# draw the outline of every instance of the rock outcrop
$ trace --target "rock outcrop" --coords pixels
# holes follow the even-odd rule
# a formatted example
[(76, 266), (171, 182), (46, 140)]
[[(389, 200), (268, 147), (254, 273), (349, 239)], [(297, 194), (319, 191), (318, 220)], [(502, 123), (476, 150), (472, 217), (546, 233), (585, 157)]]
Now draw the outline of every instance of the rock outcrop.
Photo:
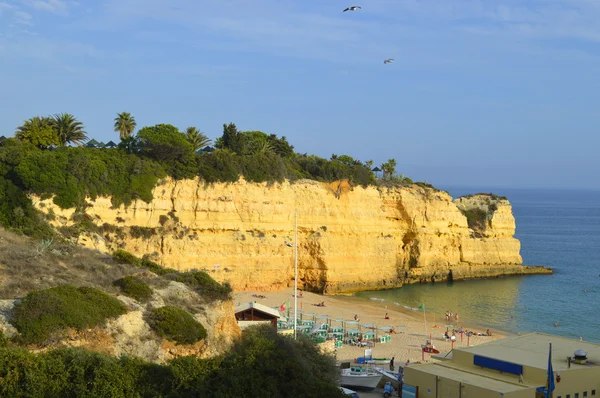
[[(153, 202), (136, 201), (128, 207), (112, 208), (110, 198), (89, 199), (83, 214), (76, 214), (75, 209), (62, 210), (49, 199), (32, 198), (36, 208), (51, 216), (54, 227), (67, 228), (83, 219), (96, 225), (96, 233), (75, 234), (77, 243), (106, 252), (121, 248), (139, 256), (148, 255), (164, 266), (181, 270), (206, 269), (217, 281), (229, 281), (236, 290), (277, 290), (293, 284), (294, 270), (294, 250), (284, 243), (294, 241), (294, 213), (298, 211), (298, 253), (299, 287), (317, 292), (338, 293), (398, 287), (404, 284), (435, 280), (475, 278), (514, 274), (551, 273), (547, 268), (521, 266), (520, 242), (514, 238), (515, 222), (508, 200), (482, 194), (453, 201), (448, 193), (415, 185), (398, 188), (372, 187), (351, 187), (345, 180), (329, 184), (306, 180), (293, 183), (271, 184), (248, 183), (242, 180), (236, 183), (206, 185), (199, 180), (165, 181), (154, 188)], [(470, 228), (464, 210), (484, 215), (482, 224)]]

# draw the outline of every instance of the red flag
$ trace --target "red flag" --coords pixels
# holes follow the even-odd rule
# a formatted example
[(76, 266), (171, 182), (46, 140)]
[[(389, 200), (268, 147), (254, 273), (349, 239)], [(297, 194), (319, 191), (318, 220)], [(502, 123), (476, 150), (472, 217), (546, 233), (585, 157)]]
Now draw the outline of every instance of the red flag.
[(283, 312), (286, 310), (286, 303), (284, 302), (280, 307), (280, 311)]

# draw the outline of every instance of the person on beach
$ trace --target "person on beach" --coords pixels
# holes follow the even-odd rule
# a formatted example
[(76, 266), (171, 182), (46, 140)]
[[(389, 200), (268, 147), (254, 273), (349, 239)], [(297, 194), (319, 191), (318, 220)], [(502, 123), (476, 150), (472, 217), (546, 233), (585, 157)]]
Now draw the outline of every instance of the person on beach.
[(387, 312), (386, 313), (384, 319), (390, 319), (390, 318)]
[(456, 312), (455, 316), (455, 320), (458, 325), (459, 317), (459, 316)]
[(390, 361), (389, 367), (390, 369), (390, 371), (394, 371), (394, 363), (395, 357), (392, 357)]

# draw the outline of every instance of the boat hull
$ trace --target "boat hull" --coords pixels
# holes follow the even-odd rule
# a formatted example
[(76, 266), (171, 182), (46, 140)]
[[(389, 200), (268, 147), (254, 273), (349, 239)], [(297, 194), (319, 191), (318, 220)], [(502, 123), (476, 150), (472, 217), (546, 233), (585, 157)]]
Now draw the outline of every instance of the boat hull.
[(373, 374), (363, 375), (342, 374), (340, 377), (340, 386), (348, 388), (355, 390), (370, 391), (377, 387), (378, 384), (382, 378), (382, 374), (374, 373)]
[(387, 370), (386, 369), (378, 367), (374, 369), (383, 376), (386, 380), (394, 382), (399, 382), (403, 381), (403, 375), (402, 368), (399, 369), (399, 372), (395, 372)]

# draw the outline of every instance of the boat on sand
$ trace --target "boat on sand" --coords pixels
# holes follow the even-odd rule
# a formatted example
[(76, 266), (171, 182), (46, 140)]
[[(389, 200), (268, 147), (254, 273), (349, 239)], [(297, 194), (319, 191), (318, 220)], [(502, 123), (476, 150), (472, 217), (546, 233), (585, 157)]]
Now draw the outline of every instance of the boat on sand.
[(365, 390), (369, 391), (375, 389), (383, 376), (378, 372), (373, 369), (363, 368), (354, 366), (356, 367), (341, 369), (340, 382), (340, 386), (358, 390)]

